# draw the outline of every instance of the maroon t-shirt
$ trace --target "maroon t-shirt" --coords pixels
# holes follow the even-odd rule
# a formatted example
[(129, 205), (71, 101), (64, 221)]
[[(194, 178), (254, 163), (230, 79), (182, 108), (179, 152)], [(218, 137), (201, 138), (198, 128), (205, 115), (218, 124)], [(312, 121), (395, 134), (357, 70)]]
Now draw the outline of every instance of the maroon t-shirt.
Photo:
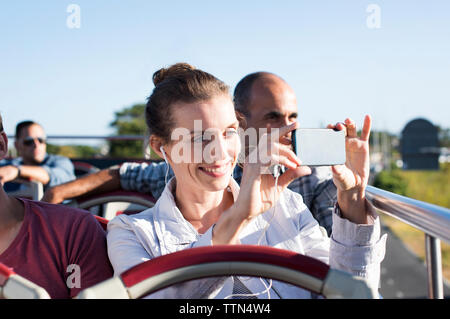
[(0, 256), (0, 262), (11, 268), (18, 274), (44, 288), (52, 298), (68, 298), (76, 296), (83, 289), (110, 278), (114, 274), (107, 255), (106, 234), (92, 214), (86, 211), (62, 205), (57, 205), (22, 199), (25, 209), (25, 213), (23, 223), (18, 234), (11, 244)]

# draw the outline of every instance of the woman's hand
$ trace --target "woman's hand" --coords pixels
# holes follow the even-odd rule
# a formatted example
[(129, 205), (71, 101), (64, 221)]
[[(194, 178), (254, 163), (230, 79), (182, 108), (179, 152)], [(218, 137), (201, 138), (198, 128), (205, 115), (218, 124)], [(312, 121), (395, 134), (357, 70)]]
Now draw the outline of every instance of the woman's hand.
[[(259, 139), (258, 147), (252, 150), (245, 160), (239, 195), (236, 203), (241, 209), (244, 215), (247, 219), (251, 219), (274, 206), (275, 202), (286, 187), (295, 179), (299, 177), (311, 174), (310, 168), (306, 166), (301, 166), (301, 163), (296, 155), (292, 150), (291, 146), (280, 143), (280, 139), (298, 127), (298, 123), (296, 122), (289, 125), (276, 129), (272, 129), (268, 128), (268, 133), (262, 135)], [(287, 167), (287, 171), (279, 177), (277, 182), (271, 172), (271, 168), (277, 164)]]
[[(255, 217), (274, 206), (282, 191), (295, 179), (299, 177), (311, 174), (310, 168), (306, 166), (302, 166), (296, 155), (292, 150), (290, 146), (280, 143), (280, 139), (298, 127), (297, 123), (292, 124), (278, 129), (273, 129), (269, 132), (260, 136), (257, 148), (254, 148), (248, 155), (244, 163), (243, 172), (238, 198), (231, 208), (223, 213), (216, 224), (213, 231), (213, 244), (234, 244), (239, 243), (238, 237), (241, 230)], [(288, 169), (276, 180), (270, 171), (270, 167), (277, 164), (285, 166)]]
[(328, 125), (328, 128), (346, 131), (346, 163), (343, 165), (338, 165), (332, 166), (333, 180), (337, 188), (337, 193), (338, 203), (342, 213), (343, 217), (357, 224), (368, 224), (370, 220), (365, 208), (365, 190), (368, 183), (370, 170), (369, 153), (369, 138), (371, 127), (371, 120), (370, 116), (366, 115), (360, 137), (358, 137), (356, 125), (354, 121), (350, 119), (346, 119), (344, 123), (339, 123), (335, 125)]

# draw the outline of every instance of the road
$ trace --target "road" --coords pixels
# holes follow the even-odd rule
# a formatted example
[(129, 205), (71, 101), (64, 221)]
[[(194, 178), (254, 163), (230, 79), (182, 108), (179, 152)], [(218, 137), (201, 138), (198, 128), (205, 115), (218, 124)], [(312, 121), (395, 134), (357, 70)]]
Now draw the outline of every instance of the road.
[[(422, 261), (405, 246), (401, 240), (392, 233), (388, 227), (382, 224), (382, 234), (387, 233), (388, 235), (385, 259), (383, 261), (381, 267), (381, 283), (380, 292), (383, 297), (387, 299), (400, 298), (427, 298), (428, 294), (427, 271), (425, 263)], [(450, 298), (450, 287), (444, 284), (444, 298)]]

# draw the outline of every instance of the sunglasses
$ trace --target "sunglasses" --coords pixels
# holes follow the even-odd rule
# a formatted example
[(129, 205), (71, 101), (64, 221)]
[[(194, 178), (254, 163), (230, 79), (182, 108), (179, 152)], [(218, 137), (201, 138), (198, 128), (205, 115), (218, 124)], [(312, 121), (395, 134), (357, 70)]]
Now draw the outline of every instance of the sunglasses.
[(35, 140), (37, 140), (40, 144), (44, 144), (46, 143), (46, 139), (41, 137), (34, 138), (32, 137), (27, 137), (23, 140), (23, 144), (26, 146), (31, 146), (35, 144)]

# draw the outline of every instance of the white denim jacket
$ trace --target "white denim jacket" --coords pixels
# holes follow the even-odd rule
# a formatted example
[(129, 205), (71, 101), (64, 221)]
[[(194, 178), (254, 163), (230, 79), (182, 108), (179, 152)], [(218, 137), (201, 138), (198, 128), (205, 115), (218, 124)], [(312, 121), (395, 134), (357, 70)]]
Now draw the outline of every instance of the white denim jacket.
[[(281, 195), (275, 206), (252, 220), (243, 230), (240, 235), (241, 244), (258, 244), (294, 251), (320, 260), (335, 268), (366, 278), (373, 287), (379, 287), (380, 265), (385, 253), (386, 234), (380, 240), (380, 222), (372, 207), (367, 203), (373, 217), (373, 225), (357, 225), (338, 216), (337, 209), (333, 214), (332, 238), (327, 237), (326, 232), (322, 231), (303, 201), (301, 195), (286, 189)], [(199, 234), (183, 216), (176, 206), (173, 193), (177, 181), (172, 177), (155, 206), (135, 215), (119, 215), (109, 222), (107, 234), (108, 254), (116, 276), (138, 264), (156, 257), (188, 248), (212, 245), (212, 227), (203, 234)], [(224, 298), (232, 293), (233, 285), (233, 277), (218, 277), (182, 283), (165, 289), (148, 296), (154, 298)], [(297, 287), (274, 280), (270, 292), (270, 298), (311, 298), (310, 292)], [(259, 278), (238, 277), (252, 293), (258, 293), (267, 289)], [(238, 184), (232, 179), (230, 183), (230, 189), (236, 201), (239, 190)], [(262, 294), (257, 298), (266, 298), (269, 294)]]

